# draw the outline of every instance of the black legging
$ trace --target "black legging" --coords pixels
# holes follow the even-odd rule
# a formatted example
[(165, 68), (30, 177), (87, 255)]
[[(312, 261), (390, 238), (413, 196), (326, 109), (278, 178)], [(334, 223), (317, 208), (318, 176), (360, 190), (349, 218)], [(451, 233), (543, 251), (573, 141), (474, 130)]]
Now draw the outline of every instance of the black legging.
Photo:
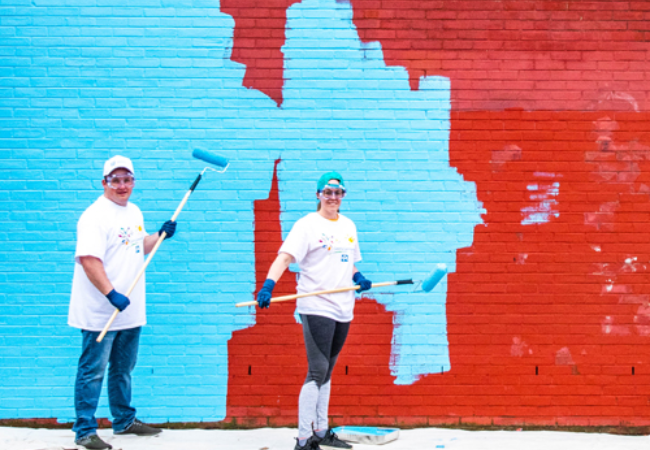
[(308, 360), (309, 370), (304, 384), (306, 384), (311, 381), (315, 382), (319, 388), (330, 380), (332, 372), (336, 363), (339, 354), (342, 349), (347, 337), (350, 326), (350, 322), (342, 323), (322, 316), (301, 314), (303, 329), (303, 333)]

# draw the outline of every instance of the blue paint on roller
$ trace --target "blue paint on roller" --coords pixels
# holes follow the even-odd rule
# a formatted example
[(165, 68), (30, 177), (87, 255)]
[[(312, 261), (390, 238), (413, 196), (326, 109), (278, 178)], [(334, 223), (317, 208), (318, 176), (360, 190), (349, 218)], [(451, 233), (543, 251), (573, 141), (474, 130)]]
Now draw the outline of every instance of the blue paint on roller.
[(193, 157), (219, 167), (224, 168), (228, 165), (229, 161), (228, 159), (220, 155), (208, 151), (203, 149), (195, 148), (192, 154)]
[(437, 267), (431, 275), (427, 279), (423, 281), (422, 286), (422, 290), (425, 292), (429, 292), (435, 288), (435, 287), (440, 281), (447, 273), (447, 266), (441, 263), (437, 265)]

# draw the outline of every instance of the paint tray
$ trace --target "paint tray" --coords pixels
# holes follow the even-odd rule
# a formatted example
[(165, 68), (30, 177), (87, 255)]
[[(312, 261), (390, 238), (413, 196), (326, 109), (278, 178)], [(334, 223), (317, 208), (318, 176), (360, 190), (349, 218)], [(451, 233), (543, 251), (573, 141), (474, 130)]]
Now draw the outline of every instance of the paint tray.
[(342, 426), (333, 429), (333, 432), (337, 434), (340, 439), (351, 442), (363, 444), (368, 444), (381, 445), (398, 439), (400, 430), (396, 428), (365, 427), (361, 426)]

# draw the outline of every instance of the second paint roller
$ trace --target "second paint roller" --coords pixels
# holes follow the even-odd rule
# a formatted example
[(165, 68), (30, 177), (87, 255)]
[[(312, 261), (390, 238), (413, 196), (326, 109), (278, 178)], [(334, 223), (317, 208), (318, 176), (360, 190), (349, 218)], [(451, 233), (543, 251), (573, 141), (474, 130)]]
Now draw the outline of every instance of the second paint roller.
[[(447, 265), (440, 263), (436, 267), (425, 279), (418, 281), (418, 285), (423, 292), (431, 292), (447, 273)], [(350, 291), (359, 289), (359, 285), (351, 286), (325, 290), (315, 292), (296, 294), (272, 298), (270, 302), (279, 302), (292, 300), (307, 297), (335, 293)], [(372, 288), (396, 285), (415, 284), (415, 280), (410, 279), (402, 280), (376, 283), (372, 283)], [(235, 304), (236, 307), (251, 306), (257, 305), (257, 301), (248, 301)]]

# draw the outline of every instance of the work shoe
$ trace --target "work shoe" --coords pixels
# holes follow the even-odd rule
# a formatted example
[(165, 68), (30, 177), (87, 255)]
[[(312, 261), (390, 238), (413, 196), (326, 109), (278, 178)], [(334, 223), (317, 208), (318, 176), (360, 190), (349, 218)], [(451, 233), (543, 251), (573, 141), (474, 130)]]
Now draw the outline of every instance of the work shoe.
[(156, 435), (162, 432), (162, 430), (157, 428), (152, 427), (143, 423), (136, 418), (133, 423), (128, 427), (124, 430), (119, 432), (114, 432), (115, 435), (134, 434), (140, 436), (151, 436)]
[(319, 445), (318, 442), (318, 438), (315, 436), (311, 436), (307, 441), (304, 446), (300, 446), (299, 444), (299, 440), (300, 439), (296, 438), (296, 444), (294, 448), (294, 450), (322, 450)]
[(318, 440), (318, 444), (323, 448), (344, 449), (352, 449), (353, 446), (342, 440), (330, 429), (328, 429), (326, 435), (322, 438), (318, 438), (317, 436), (313, 436), (320, 440)]
[(89, 435), (79, 439), (75, 439), (75, 444), (81, 446), (85, 447), (86, 449), (97, 450), (112, 449), (111, 445), (105, 442), (97, 435), (93, 434), (94, 435)]

